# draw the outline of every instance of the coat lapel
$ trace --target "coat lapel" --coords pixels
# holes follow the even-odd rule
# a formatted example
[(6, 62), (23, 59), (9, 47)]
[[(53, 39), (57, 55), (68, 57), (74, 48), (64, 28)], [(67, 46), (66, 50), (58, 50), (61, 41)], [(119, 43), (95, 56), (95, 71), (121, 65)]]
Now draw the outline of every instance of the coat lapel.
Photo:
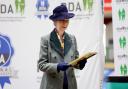
[(55, 29), (51, 32), (50, 37), (50, 43), (52, 48), (54, 49), (63, 57), (67, 54), (71, 47), (72, 43), (71, 39), (67, 33), (66, 32), (64, 33), (65, 37), (64, 42), (64, 52), (63, 54), (63, 49), (61, 47), (60, 42), (55, 31)]
[(50, 37), (50, 41), (51, 47), (57, 51), (62, 57), (63, 55), (63, 51), (60, 44), (59, 40), (55, 31), (55, 29), (51, 32)]
[(64, 42), (64, 55), (66, 55), (70, 49), (72, 44), (71, 36), (70, 38), (69, 36), (65, 31), (65, 35), (64, 33), (65, 37)]

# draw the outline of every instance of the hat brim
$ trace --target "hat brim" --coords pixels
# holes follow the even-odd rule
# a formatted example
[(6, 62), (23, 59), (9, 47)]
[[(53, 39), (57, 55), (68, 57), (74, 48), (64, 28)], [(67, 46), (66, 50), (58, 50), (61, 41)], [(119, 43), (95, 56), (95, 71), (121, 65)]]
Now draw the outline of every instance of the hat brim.
[(52, 15), (50, 16), (49, 19), (54, 20), (61, 20), (73, 18), (75, 15), (72, 13), (62, 13), (64, 14)]

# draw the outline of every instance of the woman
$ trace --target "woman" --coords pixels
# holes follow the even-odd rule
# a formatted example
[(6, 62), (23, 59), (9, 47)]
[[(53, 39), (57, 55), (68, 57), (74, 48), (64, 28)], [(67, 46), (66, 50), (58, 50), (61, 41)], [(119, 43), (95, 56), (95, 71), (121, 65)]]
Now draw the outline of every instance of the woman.
[[(66, 28), (68, 27), (69, 21), (70, 18), (74, 17), (74, 14), (72, 13), (68, 13), (67, 7), (64, 5), (59, 5), (61, 6), (57, 6), (53, 11), (53, 15), (50, 16), (50, 18), (54, 23), (55, 27), (53, 31), (48, 35), (41, 38), (40, 59), (39, 57), (38, 66), (38, 68), (45, 73), (43, 73), (43, 77), (41, 83), (40, 89), (77, 89), (76, 79), (74, 73), (74, 68), (69, 65), (68, 63), (72, 61), (72, 60), (77, 58), (79, 55), (77, 50), (77, 46), (75, 37), (65, 32)], [(76, 67), (76, 68), (83, 69), (83, 68), (85, 65), (86, 61), (80, 61)]]

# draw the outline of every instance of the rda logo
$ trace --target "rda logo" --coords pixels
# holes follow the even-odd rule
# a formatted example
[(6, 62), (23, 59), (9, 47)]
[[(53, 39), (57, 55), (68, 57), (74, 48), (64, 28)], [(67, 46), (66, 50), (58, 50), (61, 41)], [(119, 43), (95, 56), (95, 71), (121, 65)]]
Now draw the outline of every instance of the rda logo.
[(120, 20), (125, 20), (126, 14), (124, 7), (123, 9), (119, 9), (118, 13), (119, 19)]
[(125, 75), (124, 76), (128, 74), (127, 64), (126, 66), (126, 64), (122, 65), (121, 63), (120, 70), (121, 75)]
[(25, 1), (23, 0), (15, 0), (16, 13), (20, 12), (22, 16), (24, 13), (25, 5)]
[(126, 37), (124, 36), (119, 38), (119, 43), (121, 48), (125, 48), (126, 46)]
[(93, 0), (83, 0), (84, 9), (87, 10), (91, 11), (93, 6)]
[(0, 35), (0, 82), (1, 88), (0, 89), (2, 88), (3, 89), (4, 88), (4, 84), (7, 83), (11, 84), (10, 79), (9, 81), (10, 76), (10, 72), (11, 74), (9, 67), (11, 59), (12, 56), (14, 52), (12, 46), (11, 46), (9, 38), (6, 36)]
[[(6, 14), (11, 15), (9, 14), (14, 14), (16, 12), (17, 13), (21, 13), (22, 16), (24, 14), (25, 4), (25, 0), (15, 0), (14, 2), (10, 2), (9, 4), (8, 0), (6, 2), (2, 3), (0, 3), (0, 13), (1, 15), (4, 14), (2, 15)], [(13, 3), (14, 3), (14, 4), (13, 5)], [(16, 7), (13, 7), (14, 6)], [(15, 12), (15, 10), (16, 10), (16, 11)]]
[(47, 18), (49, 14), (48, 11), (49, 7), (49, 3), (48, 0), (37, 0), (36, 6), (37, 10), (37, 14), (36, 14), (38, 18), (42, 19), (41, 18), (43, 14), (44, 18)]

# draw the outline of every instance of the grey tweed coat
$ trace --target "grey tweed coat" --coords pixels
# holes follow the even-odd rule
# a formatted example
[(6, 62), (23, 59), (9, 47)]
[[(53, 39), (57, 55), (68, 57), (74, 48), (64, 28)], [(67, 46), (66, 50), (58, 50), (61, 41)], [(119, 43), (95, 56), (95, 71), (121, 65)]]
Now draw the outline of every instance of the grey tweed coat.
[[(61, 62), (64, 62), (68, 63), (72, 61), (73, 60), (78, 57), (79, 53), (78, 54), (76, 40), (74, 36), (67, 33), (66, 32), (64, 33), (65, 37), (64, 41), (65, 45), (64, 47), (64, 51), (63, 53), (58, 39), (56, 34), (54, 30), (51, 33), (45, 36), (44, 36), (41, 38), (40, 51), (38, 64), (38, 68), (42, 71), (44, 72), (43, 75), (40, 87), (40, 89), (62, 89), (63, 87), (63, 82), (64, 72), (62, 71), (58, 72), (57, 69), (57, 64)], [(66, 70), (66, 71), (68, 82), (68, 89), (77, 89), (77, 85), (76, 80), (74, 73), (74, 69), (75, 68), (71, 67)]]

